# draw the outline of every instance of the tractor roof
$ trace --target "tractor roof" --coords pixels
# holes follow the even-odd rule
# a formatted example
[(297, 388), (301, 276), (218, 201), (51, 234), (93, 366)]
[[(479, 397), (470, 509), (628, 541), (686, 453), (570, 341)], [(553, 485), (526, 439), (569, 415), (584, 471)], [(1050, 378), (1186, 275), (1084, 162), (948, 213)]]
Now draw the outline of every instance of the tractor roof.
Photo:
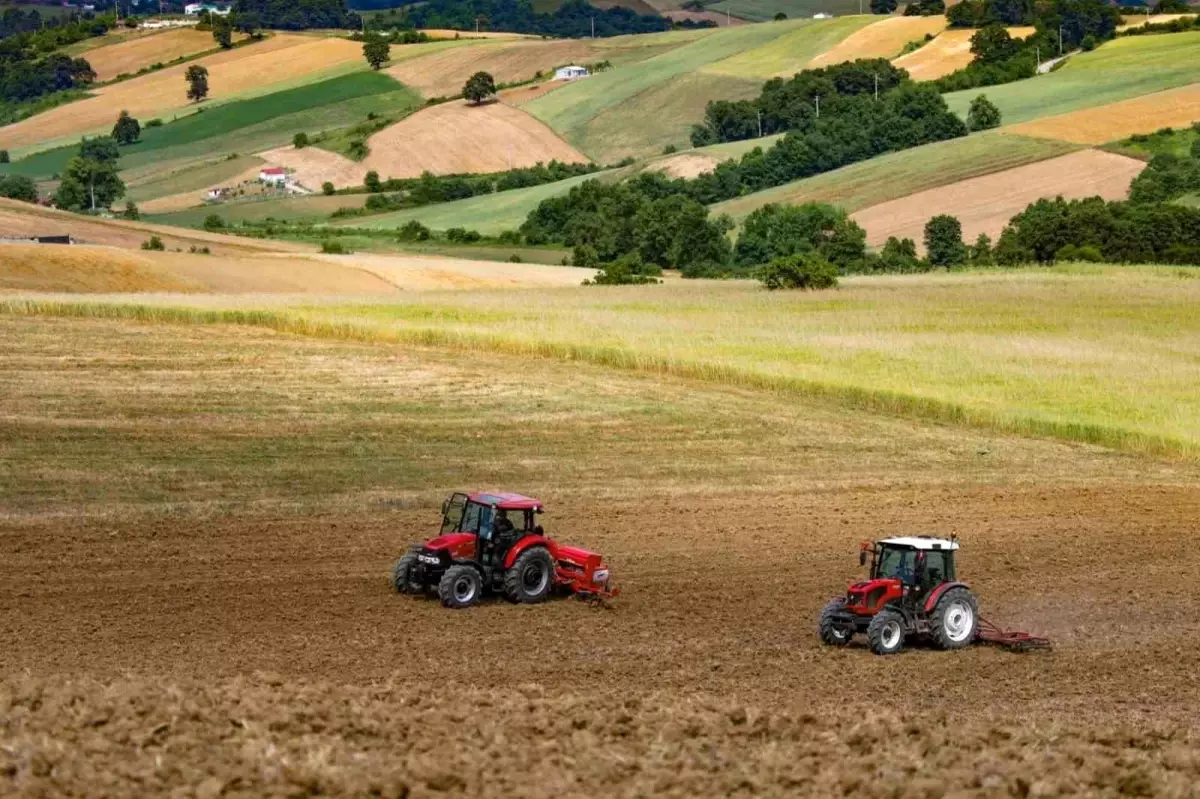
[(542, 508), (542, 504), (540, 500), (513, 493), (499, 493), (480, 492), (468, 494), (469, 500), (476, 503), (494, 507), (498, 509), (513, 510), (536, 510)]
[(880, 544), (912, 548), (922, 550), (956, 550), (960, 547), (957, 542), (944, 539), (922, 536), (914, 537), (897, 537), (884, 539), (879, 542)]

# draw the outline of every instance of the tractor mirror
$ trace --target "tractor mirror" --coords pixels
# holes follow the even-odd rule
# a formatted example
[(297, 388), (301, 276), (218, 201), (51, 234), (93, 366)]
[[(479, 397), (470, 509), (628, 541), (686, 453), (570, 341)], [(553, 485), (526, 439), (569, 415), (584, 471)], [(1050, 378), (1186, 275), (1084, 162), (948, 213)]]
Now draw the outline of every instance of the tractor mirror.
[(541, 525), (536, 525), (533, 529), (533, 533), (539, 536), (544, 536), (544, 530)]
[(867, 556), (866, 550), (860, 550), (860, 556), (859, 558), (860, 566), (865, 566), (866, 562), (866, 554)]

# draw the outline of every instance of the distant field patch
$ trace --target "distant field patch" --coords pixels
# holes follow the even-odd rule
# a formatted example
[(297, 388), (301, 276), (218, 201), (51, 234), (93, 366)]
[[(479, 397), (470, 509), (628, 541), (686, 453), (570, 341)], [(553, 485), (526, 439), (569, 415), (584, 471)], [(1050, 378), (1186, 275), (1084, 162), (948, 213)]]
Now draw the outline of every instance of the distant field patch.
[(0, 291), (96, 292), (109, 293), (142, 292), (188, 292), (205, 290), (202, 285), (175, 274), (157, 264), (149, 257), (130, 251), (115, 248), (86, 246), (50, 247), (43, 245), (0, 244)]
[(764, 80), (774, 77), (789, 77), (802, 70), (816, 57), (832, 49), (850, 35), (872, 23), (872, 18), (868, 16), (850, 16), (827, 20), (814, 20), (806, 22), (801, 27), (762, 46), (707, 65), (702, 69), (706, 72), (744, 78)]
[(1009, 127), (1014, 133), (1060, 139), (1077, 143), (1098, 145), (1140, 133), (1149, 134), (1162, 128), (1187, 126), (1200, 119), (1200, 82), (1192, 85), (1056, 116), (1039, 119)]
[(344, 220), (336, 224), (343, 226), (382, 229), (398, 228), (409, 221), (416, 220), (434, 230), (444, 230), (454, 227), (463, 227), (492, 235), (507, 230), (514, 230), (522, 224), (530, 212), (544, 199), (565, 194), (573, 187), (593, 179), (608, 179), (612, 172), (581, 176), (543, 185), (474, 197), (457, 201), (404, 210), (377, 216)]
[(245, 222), (261, 222), (271, 219), (293, 221), (326, 222), (331, 214), (340, 208), (360, 208), (364, 205), (367, 194), (326, 196), (317, 194), (310, 195), (252, 200), (241, 200), (180, 210), (155, 213), (146, 217), (151, 222), (188, 228), (201, 228), (207, 215), (216, 214), (228, 224), (236, 225)]
[(1118, 33), (1131, 29), (1142, 27), (1148, 24), (1157, 24), (1168, 23), (1176, 20), (1185, 18), (1190, 19), (1194, 18), (1196, 14), (1170, 14), (1134, 15), (1122, 17), (1122, 23), (1117, 28)]
[(1077, 146), (1067, 143), (988, 132), (931, 144), (874, 158), (819, 175), (737, 198), (713, 206), (714, 213), (728, 213), (739, 220), (766, 203), (800, 204), (807, 202), (828, 202), (852, 211), (966, 179), (1053, 158), (1072, 152)]
[(1075, 55), (1053, 72), (1013, 83), (943, 95), (951, 109), (965, 118), (971, 100), (983, 92), (1001, 110), (1004, 124), (1013, 124), (1116, 102), (1186, 85), (1200, 80), (1200, 31), (1193, 32), (1122, 38), (1107, 42), (1094, 51)]
[(167, 63), (176, 59), (215, 49), (217, 45), (210, 31), (199, 31), (191, 27), (172, 29), (111, 44), (88, 51), (86, 58), (96, 72), (99, 81), (108, 81), (122, 74), (135, 74), (138, 70), (156, 63)]
[(516, 39), (510, 40), (481, 42), (407, 59), (386, 69), (387, 74), (417, 90), (427, 97), (452, 96), (460, 93), (467, 79), (476, 72), (483, 71), (491, 73), (498, 84), (531, 79), (538, 71), (551, 72), (555, 67), (577, 62), (599, 60), (596, 56), (598, 49), (588, 40), (554, 40), (548, 41)]
[(645, 171), (661, 172), (669, 177), (676, 178), (693, 179), (702, 174), (712, 171), (722, 160), (705, 154), (685, 152), (657, 160), (647, 166)]
[(566, 163), (583, 163), (589, 160), (557, 136), (551, 129), (523, 111), (498, 102), (475, 107), (461, 100), (429, 107), (374, 135), (368, 140), (369, 154), (362, 165), (365, 169), (378, 171), (381, 177), (416, 177), (426, 170), (438, 174), (487, 173), (556, 160)]
[[(971, 38), (977, 32), (972, 29), (943, 30), (933, 41), (912, 52), (893, 60), (893, 64), (907, 71), (913, 80), (920, 81), (934, 80), (964, 68), (970, 64), (974, 57), (971, 51)], [(1037, 31), (1032, 27), (1011, 27), (1006, 30), (1014, 38), (1026, 38)]]
[(897, 57), (909, 42), (923, 39), (928, 34), (937, 35), (946, 28), (947, 22), (944, 16), (914, 17), (888, 17), (875, 21), (851, 34), (834, 47), (810, 60), (807, 67), (816, 68), (861, 59)]
[(778, 13), (785, 13), (788, 19), (797, 19), (810, 18), (817, 13), (826, 13), (838, 17), (858, 14), (862, 11), (869, 11), (869, 5), (858, 0), (727, 0), (705, 6), (707, 10), (724, 16), (727, 11), (734, 16), (753, 22), (761, 22), (772, 21)]
[[(183, 76), (188, 65), (182, 64), (98, 89), (96, 96), (58, 107), (16, 124), (0, 128), (0, 148), (26, 150), (34, 146), (47, 149), (86, 134), (109, 131), (122, 108), (141, 120), (168, 116), (173, 112), (193, 109), (186, 98), (186, 82)], [(360, 44), (348, 40), (277, 33), (263, 42), (207, 56), (195, 62), (209, 69), (210, 100), (201, 107), (211, 111), (215, 101), (234, 99), (241, 95), (260, 95), (288, 83), (343, 69), (365, 68)]]
[(1098, 150), (1085, 150), (1036, 163), (961, 181), (866, 208), (853, 214), (853, 218), (867, 231), (868, 246), (880, 246), (891, 236), (912, 238), (921, 249), (924, 225), (932, 216), (943, 214), (955, 215), (962, 223), (964, 238), (972, 242), (981, 232), (995, 240), (1011, 217), (1038, 199), (1059, 196), (1070, 199), (1100, 196), (1110, 200), (1125, 199), (1132, 179), (1146, 166), (1142, 161)]
[(262, 159), (251, 156), (240, 156), (233, 159), (224, 159), (196, 164), (135, 184), (128, 184), (127, 198), (137, 203), (143, 213), (156, 213), (199, 205), (203, 200), (206, 189), (237, 182), (258, 171), (264, 163)]
[(323, 184), (328, 181), (338, 188), (362, 185), (367, 171), (367, 167), (341, 155), (312, 146), (299, 149), (289, 145), (260, 153), (260, 157), (273, 165), (287, 168), (296, 182), (300, 185), (312, 191), (321, 191)]

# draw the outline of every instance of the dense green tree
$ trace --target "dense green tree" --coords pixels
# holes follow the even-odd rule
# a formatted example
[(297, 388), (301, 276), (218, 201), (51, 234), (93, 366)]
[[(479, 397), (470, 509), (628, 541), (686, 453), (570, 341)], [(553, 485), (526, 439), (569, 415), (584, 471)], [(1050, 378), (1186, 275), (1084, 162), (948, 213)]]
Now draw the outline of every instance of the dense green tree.
[(815, 250), (777, 258), (758, 270), (757, 277), (768, 290), (789, 289), (799, 289), (816, 290), (834, 288), (838, 285), (838, 269)]
[(493, 78), (489, 73), (481, 71), (472, 75), (464, 85), (463, 94), (466, 99), (477, 105), (496, 93), (497, 89)]
[(1013, 39), (1004, 26), (999, 24), (990, 24), (974, 33), (970, 40), (972, 53), (976, 62), (982, 64), (990, 64), (1004, 61), (1015, 55), (1019, 49), (1017, 41)]
[(785, 21), (787, 18), (787, 14), (781, 11), (782, 12), (777, 12), (774, 16), (774, 21)]
[(967, 124), (968, 129), (972, 131), (979, 131), (998, 127), (1001, 123), (1001, 111), (987, 99), (986, 95), (981, 94), (972, 100), (968, 111)]
[(132, 117), (126, 110), (122, 110), (112, 131), (112, 137), (119, 145), (129, 145), (139, 140), (141, 131), (141, 126), (137, 119)]
[(200, 102), (208, 96), (209, 90), (207, 69), (203, 66), (194, 64), (188, 67), (185, 74), (185, 78), (188, 84), (187, 99), (191, 101)]
[(119, 153), (116, 141), (109, 136), (82, 140), (78, 155), (69, 161), (54, 197), (54, 202), (58, 207), (70, 210), (99, 210), (108, 208), (125, 194), (125, 186), (118, 174)]
[(870, 0), (870, 9), (873, 14), (878, 14), (885, 15), (894, 13), (898, 5), (897, 0)]
[(305, 132), (299, 132), (294, 135), (293, 140), (293, 146), (298, 149), (300, 149), (308, 146), (310, 142), (309, 138)]
[(0, 149), (0, 162), (5, 164), (10, 163), (10, 155), (8, 149)]
[(33, 180), (26, 176), (13, 174), (0, 175), (0, 197), (18, 200), (33, 203), (38, 201), (38, 192)]
[(225, 16), (215, 15), (212, 20), (212, 31), (213, 37), (217, 44), (224, 49), (228, 49), (232, 47), (232, 39), (233, 27), (229, 18)]
[(390, 42), (382, 37), (372, 36), (363, 43), (363, 54), (367, 62), (374, 70), (378, 70), (390, 60)]
[(335, 192), (335, 188), (333, 183), (329, 181), (325, 181), (322, 185), (322, 193), (327, 196), (332, 196)]
[(235, 0), (232, 11), (236, 19), (252, 14), (257, 27), (286, 30), (323, 29), (340, 29), (359, 30), (362, 26), (362, 18), (348, 9), (346, 0), (304, 0), (298, 3), (293, 0)]
[(262, 34), (260, 29), (262, 28), (261, 15), (253, 10), (232, 15), (232, 24), (235, 30), (256, 38), (261, 38)]
[(208, 215), (207, 215), (203, 222), (204, 229), (211, 231), (221, 230), (225, 228), (225, 222), (220, 215), (213, 213)]
[(850, 269), (856, 262), (861, 261), (865, 253), (865, 231), (848, 217), (843, 209), (823, 203), (808, 203), (798, 206), (768, 204), (752, 212), (746, 219), (735, 249), (736, 261), (740, 266), (752, 266), (766, 263), (776, 258), (818, 250), (827, 260), (844, 269)]
[(968, 255), (970, 262), (973, 266), (990, 266), (992, 263), (992, 243), (989, 237), (984, 233), (980, 233), (975, 242), (969, 249)]
[(928, 267), (918, 256), (915, 242), (909, 238), (899, 239), (893, 236), (888, 238), (880, 253), (879, 269), (886, 272), (899, 273), (913, 273), (923, 271)]
[(136, 204), (132, 201), (127, 201), (125, 207), (122, 217), (127, 220), (136, 221), (140, 219), (140, 212)]
[(968, 252), (963, 240), (961, 223), (956, 217), (948, 215), (933, 216), (927, 223), (924, 232), (924, 241), (928, 259), (932, 266), (949, 268), (963, 264), (967, 259)]
[(377, 193), (383, 190), (383, 186), (378, 172), (374, 170), (369, 170), (364, 177), (364, 186), (370, 193)]

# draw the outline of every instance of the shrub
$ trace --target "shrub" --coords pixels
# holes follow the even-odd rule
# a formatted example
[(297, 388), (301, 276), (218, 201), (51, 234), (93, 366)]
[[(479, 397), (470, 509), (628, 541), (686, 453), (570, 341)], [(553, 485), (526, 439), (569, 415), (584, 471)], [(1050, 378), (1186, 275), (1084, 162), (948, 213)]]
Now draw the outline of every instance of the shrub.
[(967, 249), (963, 241), (961, 223), (957, 218), (949, 215), (938, 215), (930, 219), (925, 226), (924, 241), (929, 262), (935, 267), (943, 267), (948, 268), (963, 264), (967, 258)]
[(427, 241), (431, 236), (431, 231), (421, 223), (415, 220), (411, 220), (401, 227), (398, 231), (397, 236), (400, 241)]
[(668, 144), (663, 148), (662, 153), (665, 155), (676, 153), (678, 148), (673, 144)]
[(203, 254), (207, 255), (211, 254), (209, 247), (205, 246), (200, 247), (192, 246), (189, 249), (189, 253), (198, 254)]
[(757, 277), (768, 290), (789, 289), (810, 289), (815, 290), (833, 288), (838, 285), (838, 269), (816, 251), (777, 258), (758, 270)]
[(378, 171), (372, 170), (366, 173), (364, 180), (364, 186), (369, 192), (376, 193), (382, 191), (382, 184)]
[(1068, 261), (1098, 263), (1104, 260), (1102, 253), (1098, 248), (1092, 245), (1087, 245), (1077, 246), (1073, 244), (1067, 244), (1058, 250), (1055, 254), (1055, 261)]
[(1001, 123), (1001, 111), (987, 99), (986, 95), (980, 94), (971, 102), (968, 113), (967, 124), (969, 130), (976, 131), (998, 127)]
[(24, 201), (31, 203), (37, 202), (38, 196), (36, 185), (29, 177), (16, 174), (0, 175), (0, 197)]
[(306, 147), (310, 144), (309, 138), (305, 132), (298, 132), (293, 138), (293, 146), (298, 149)]
[(140, 219), (140, 213), (135, 203), (131, 201), (127, 201), (124, 211), (122, 215), (124, 219), (136, 221)]
[(507, 230), (500, 233), (497, 238), (497, 241), (502, 244), (511, 245), (517, 245), (521, 243), (521, 235), (518, 231), (512, 230)]
[(597, 251), (593, 246), (584, 244), (574, 246), (571, 258), (572, 265), (579, 267), (593, 268), (600, 266), (600, 259)]
[(165, 124), (161, 118), (154, 118), (147, 121), (144, 126), (146, 128), (155, 128), (163, 126)]
[(160, 237), (153, 235), (141, 244), (141, 249), (151, 251), (162, 251), (166, 249)]
[(207, 215), (203, 223), (204, 230), (222, 230), (225, 226), (224, 220), (218, 215), (216, 213)]
[(1091, 51), (1095, 49), (1098, 43), (1096, 37), (1090, 33), (1084, 37), (1081, 43), (1081, 48), (1085, 51)]
[(10, 163), (10, 155), (8, 149), (0, 150), (0, 163)]
[(330, 240), (326, 239), (321, 244), (321, 252), (327, 254), (347, 254), (348, 252), (347, 248), (339, 240)]
[(329, 181), (325, 181), (322, 185), (322, 193), (326, 196), (332, 196), (335, 192), (335, 188), (333, 183)]
[(507, 260), (511, 263), (523, 263), (523, 259), (518, 253), (513, 253)]
[(479, 241), (482, 237), (477, 231), (464, 229), (460, 227), (451, 228), (446, 231), (446, 236), (449, 241), (456, 243), (474, 243)]

